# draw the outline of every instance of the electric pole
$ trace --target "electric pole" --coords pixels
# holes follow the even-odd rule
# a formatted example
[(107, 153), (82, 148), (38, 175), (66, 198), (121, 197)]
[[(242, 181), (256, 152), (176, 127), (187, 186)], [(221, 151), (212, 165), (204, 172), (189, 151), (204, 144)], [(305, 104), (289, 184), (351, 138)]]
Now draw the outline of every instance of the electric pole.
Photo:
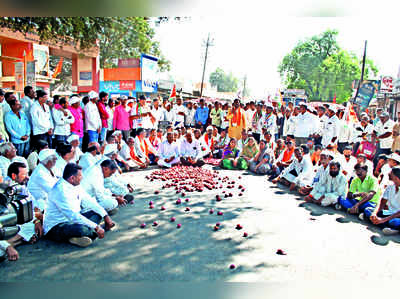
[(204, 60), (203, 69), (201, 85), (200, 98), (202, 98), (203, 89), (204, 79), (206, 67), (207, 60), (208, 54), (208, 50), (209, 46), (213, 46), (213, 40), (210, 40), (210, 33), (208, 33), (208, 35), (207, 40), (205, 45), (206, 49), (205, 50), (205, 56)]

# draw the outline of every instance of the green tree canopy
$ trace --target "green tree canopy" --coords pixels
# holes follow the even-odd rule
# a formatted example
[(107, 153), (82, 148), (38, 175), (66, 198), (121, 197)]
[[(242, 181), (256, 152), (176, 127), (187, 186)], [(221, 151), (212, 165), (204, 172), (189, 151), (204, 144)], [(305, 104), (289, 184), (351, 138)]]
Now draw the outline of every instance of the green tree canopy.
[[(361, 61), (354, 54), (341, 49), (336, 40), (339, 31), (329, 30), (317, 36), (314, 36), (298, 43), (296, 47), (288, 54), (284, 57), (278, 69), (287, 88), (301, 89), (305, 89), (307, 96), (312, 100), (323, 101), (332, 100), (336, 93), (337, 102), (342, 102), (346, 101), (351, 97), (353, 80), (359, 79), (361, 74)], [(368, 59), (366, 65), (364, 76), (365, 79), (372, 75), (376, 75), (378, 71), (372, 60)]]
[(219, 92), (236, 92), (238, 89), (239, 81), (238, 79), (234, 77), (232, 73), (226, 74), (221, 68), (217, 68), (214, 72), (210, 74), (210, 76), (209, 80), (211, 85), (215, 87), (216, 85), (218, 93)]

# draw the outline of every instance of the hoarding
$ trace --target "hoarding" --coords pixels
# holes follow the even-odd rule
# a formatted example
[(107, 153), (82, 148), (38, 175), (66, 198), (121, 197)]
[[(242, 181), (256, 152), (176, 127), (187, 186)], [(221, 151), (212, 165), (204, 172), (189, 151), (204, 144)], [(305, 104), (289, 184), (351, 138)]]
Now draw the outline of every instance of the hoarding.
[(141, 59), (141, 73), (142, 91), (145, 92), (155, 92), (157, 91), (158, 79), (158, 63), (157, 65), (158, 58), (147, 55), (142, 54)]
[(14, 63), (15, 67), (15, 91), (19, 92), (23, 92), (24, 88), (24, 63), (22, 62), (16, 62)]

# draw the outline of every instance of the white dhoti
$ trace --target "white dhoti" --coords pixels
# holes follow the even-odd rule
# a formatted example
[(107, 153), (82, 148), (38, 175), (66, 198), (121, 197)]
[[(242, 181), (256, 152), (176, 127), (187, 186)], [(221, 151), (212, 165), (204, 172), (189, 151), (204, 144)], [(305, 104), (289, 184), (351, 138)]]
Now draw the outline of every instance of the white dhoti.
[(20, 235), (23, 239), (24, 241), (29, 242), (31, 239), (35, 234), (35, 226), (33, 222), (33, 221), (18, 225), (19, 229), (18, 235)]
[(165, 159), (159, 159), (157, 163), (158, 165), (162, 167), (166, 167), (170, 168), (171, 167), (175, 164), (179, 163), (180, 161), (180, 159), (179, 158), (175, 158), (175, 159), (168, 163), (169, 162), (165, 162)]

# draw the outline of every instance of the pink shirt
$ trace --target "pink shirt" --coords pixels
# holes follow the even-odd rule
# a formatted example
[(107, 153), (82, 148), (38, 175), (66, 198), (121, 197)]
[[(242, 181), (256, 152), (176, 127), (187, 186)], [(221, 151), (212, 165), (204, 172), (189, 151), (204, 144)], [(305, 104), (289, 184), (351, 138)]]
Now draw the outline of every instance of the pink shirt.
[(83, 129), (83, 111), (81, 107), (78, 107), (76, 110), (74, 107), (70, 106), (68, 108), (72, 114), (75, 120), (73, 124), (71, 124), (71, 133), (73, 133), (79, 136), (79, 137), (83, 137), (84, 134)]
[(114, 113), (113, 126), (114, 130), (130, 130), (131, 128), (129, 119), (130, 113), (121, 105), (120, 105), (116, 107)]

